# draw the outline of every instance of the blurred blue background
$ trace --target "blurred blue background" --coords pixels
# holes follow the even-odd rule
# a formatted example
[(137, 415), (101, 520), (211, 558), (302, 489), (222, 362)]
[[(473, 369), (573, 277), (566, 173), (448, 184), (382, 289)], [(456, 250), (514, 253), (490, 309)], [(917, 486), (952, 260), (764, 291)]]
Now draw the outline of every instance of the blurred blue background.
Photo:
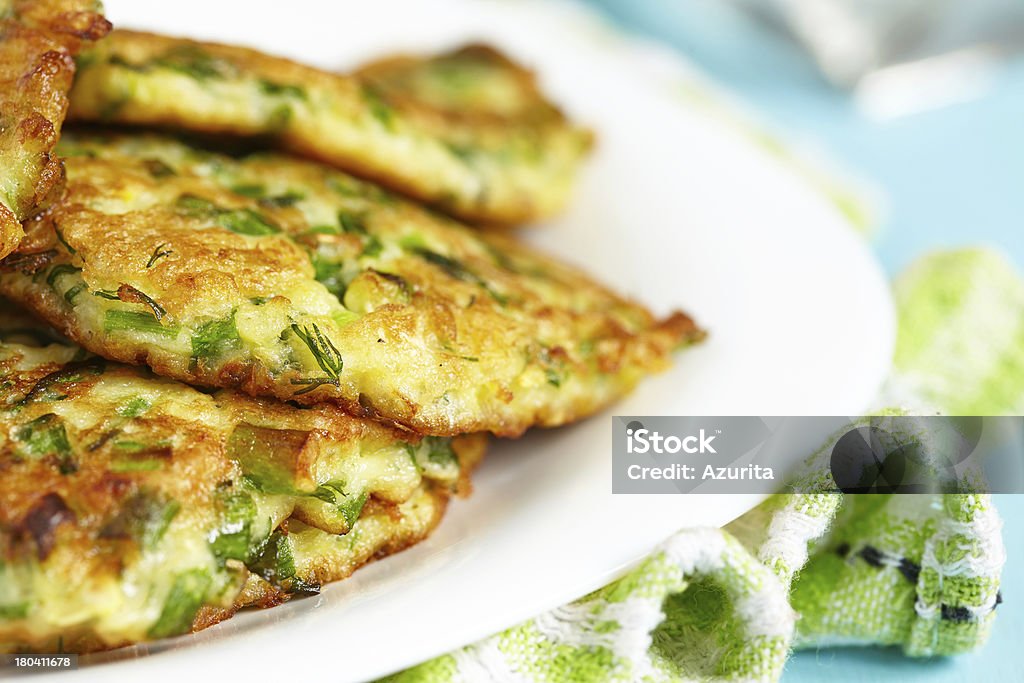
[[(719, 0), (588, 0), (622, 28), (670, 44), (745, 102), (761, 120), (790, 140), (811, 142), (823, 148), (842, 166), (874, 182), (883, 192), (884, 210), (874, 246), (886, 270), (893, 275), (929, 249), (982, 244), (994, 245), (1010, 256), (1020, 271), (1024, 266), (1024, 58), (1012, 59), (996, 75), (994, 86), (978, 99), (895, 119), (873, 120), (860, 112), (849, 94), (827, 83), (804, 52), (797, 45)], [(967, 681), (1024, 681), (1021, 636), (1024, 632), (1024, 495), (999, 495), (996, 502), (1004, 518), (1008, 555), (1003, 587), (1004, 601), (989, 644), (976, 653), (950, 659), (908, 660), (895, 649), (836, 648), (797, 653), (788, 664), (783, 683), (811, 681), (923, 681), (947, 683)]]
[(999, 245), (1010, 254), (1020, 270), (1024, 265), (1024, 58), (1013, 60), (997, 74), (994, 88), (980, 99), (890, 121), (872, 121), (858, 112), (849, 94), (828, 84), (799, 46), (720, 0), (589, 0), (624, 29), (673, 45), (720, 84), (738, 94), (768, 125), (794, 140), (810, 139), (821, 144), (841, 164), (881, 186), (887, 207), (875, 246), (886, 269), (893, 275), (928, 248), (984, 243)]

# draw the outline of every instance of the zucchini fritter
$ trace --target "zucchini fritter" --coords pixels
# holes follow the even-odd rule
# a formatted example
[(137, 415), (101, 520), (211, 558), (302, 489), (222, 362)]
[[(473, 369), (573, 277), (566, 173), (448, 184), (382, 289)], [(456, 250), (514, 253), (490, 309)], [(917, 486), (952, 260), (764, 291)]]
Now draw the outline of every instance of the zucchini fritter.
[(65, 140), (69, 184), (63, 201), (31, 224), (22, 248), (4, 262), (0, 291), (31, 309), (91, 351), (122, 362), (149, 364), (159, 375), (307, 404), (330, 400), (354, 415), (390, 421), (424, 434), (447, 435), (485, 431), (513, 437), (533, 425), (557, 426), (590, 414), (630, 390), (643, 375), (666, 367), (673, 349), (700, 338), (702, 332), (681, 312), (659, 321), (639, 305), (619, 297), (578, 272), (501, 235), (479, 233), (320, 165), (267, 153), (234, 160), (160, 137), (118, 137)]
[(449, 117), (499, 121), (533, 122), (537, 124), (565, 122), (562, 113), (545, 98), (538, 88), (535, 76), (490, 46), (477, 43), (428, 58), (404, 55), (384, 58), (363, 66), (354, 75), (390, 102), (401, 102), (403, 106), (428, 107)]
[(75, 70), (74, 57), (84, 42), (102, 37), (111, 27), (100, 13), (99, 3), (93, 0), (0, 0), (0, 259), (14, 250), (23, 234), (20, 222), (49, 199), (64, 177), (61, 162), (51, 151), (57, 142), (68, 105), (67, 95)]
[[(115, 31), (80, 60), (80, 70), (71, 95), (70, 118), (81, 121), (156, 125), (212, 133), (270, 138), (286, 149), (323, 160), (345, 170), (376, 180), (465, 219), (505, 224), (550, 216), (564, 205), (578, 164), (591, 146), (591, 133), (570, 125), (562, 114), (543, 99), (528, 72), (492, 52), (473, 47), (424, 62), (401, 61), (347, 76), (329, 73), (249, 49), (126, 31)], [(512, 97), (511, 106), (495, 104), (503, 97)]]
[(155, 377), (145, 369), (111, 363), (64, 342), (0, 301), (0, 651), (89, 651), (188, 632), (227, 617), (244, 605), (270, 606), (292, 596), (316, 592), (320, 584), (343, 578), (366, 562), (422, 540), (438, 522), (451, 490), (465, 490), (466, 477), (483, 453), (485, 437), (421, 438), (347, 415), (330, 406), (302, 409), (225, 391), (209, 394), (172, 380)]

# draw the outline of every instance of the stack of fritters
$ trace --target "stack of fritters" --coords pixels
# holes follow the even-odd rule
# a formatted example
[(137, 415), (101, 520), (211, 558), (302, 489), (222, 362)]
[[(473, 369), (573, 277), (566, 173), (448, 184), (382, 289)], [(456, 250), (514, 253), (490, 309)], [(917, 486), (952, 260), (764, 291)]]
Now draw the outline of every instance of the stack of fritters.
[[(470, 227), (436, 211), (492, 225), (544, 217), (564, 204), (574, 170), (590, 144), (590, 133), (571, 125), (538, 91), (532, 75), (492, 50), (477, 46), (429, 59), (391, 58), (344, 77), (238, 48), (118, 31), (81, 54), (69, 105), (72, 119), (105, 127), (66, 132), (58, 147), (67, 177), (57, 196), (9, 192), (5, 201), (17, 227), (2, 233), (12, 252), (0, 266), (0, 435), (0, 649), (88, 651), (187, 632), (222, 619), (243, 605), (270, 605), (348, 575), (360, 564), (423, 539), (437, 522), (451, 493), (468, 491), (468, 475), (484, 451), (484, 432), (516, 437), (532, 425), (556, 426), (587, 416), (629, 391), (644, 375), (667, 366), (672, 352), (703, 334), (680, 312), (663, 319), (503, 234)], [(4, 155), (0, 187), (31, 187), (33, 168)], [(427, 209), (367, 181), (367, 177), (432, 205)], [(126, 131), (123, 124), (158, 126), (164, 133)], [(71, 11), (77, 3), (52, 1), (50, 12)], [(17, 28), (26, 19), (9, 9), (7, 23)], [(37, 165), (36, 176), (54, 175), (53, 163)], [(319, 162), (284, 155), (268, 147), (317, 158)], [(168, 133), (190, 133), (190, 143)]]

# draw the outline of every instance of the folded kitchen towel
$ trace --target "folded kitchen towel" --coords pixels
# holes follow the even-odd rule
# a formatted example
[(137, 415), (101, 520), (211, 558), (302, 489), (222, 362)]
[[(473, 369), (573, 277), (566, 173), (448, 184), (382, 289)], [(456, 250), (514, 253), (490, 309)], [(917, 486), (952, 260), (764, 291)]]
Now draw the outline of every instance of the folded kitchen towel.
[[(583, 598), (465, 648), (392, 676), (390, 680), (406, 683), (501, 681), (775, 681), (793, 648), (848, 644), (899, 645), (908, 656), (952, 655), (978, 647), (986, 640), (1000, 601), (999, 578), (1005, 558), (999, 518), (989, 495), (845, 495), (833, 493), (827, 459), (832, 444), (826, 444), (808, 461), (823, 493), (777, 495), (722, 529), (686, 529), (672, 537), (625, 577)], [(999, 253), (985, 248), (934, 253), (914, 264), (894, 285), (899, 327), (894, 365), (878, 413), (1018, 414), (1024, 406), (1024, 280)]]
[[(464, 648), (389, 677), (400, 683), (516, 681), (548, 683), (606, 681), (776, 681), (793, 649), (843, 644), (896, 645), (909, 656), (953, 655), (976, 648), (986, 640), (1000, 602), (999, 577), (1005, 558), (999, 517), (988, 495), (842, 495), (835, 492), (827, 460), (832, 444), (827, 443), (809, 459), (808, 475), (822, 493), (776, 495), (722, 529), (684, 529), (665, 542), (625, 577), (574, 602)], [(875, 414), (1002, 415), (1024, 412), (1024, 280), (1001, 254), (991, 249), (964, 249), (926, 254), (893, 283), (898, 319), (898, 341), (890, 377), (876, 404)], [(828, 199), (859, 233), (871, 235), (877, 212), (872, 188), (832, 167), (827, 160), (777, 136), (692, 69), (675, 70), (665, 86), (757, 146)], [(625, 37), (597, 21), (590, 26), (606, 47), (638, 52)], [(678, 64), (676, 56), (646, 45), (642, 54)]]

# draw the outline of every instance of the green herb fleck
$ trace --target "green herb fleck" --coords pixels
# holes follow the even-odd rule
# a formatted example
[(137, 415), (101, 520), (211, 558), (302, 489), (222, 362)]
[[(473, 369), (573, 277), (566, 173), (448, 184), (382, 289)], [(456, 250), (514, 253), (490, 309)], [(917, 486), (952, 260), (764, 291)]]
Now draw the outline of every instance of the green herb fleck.
[(301, 384), (308, 385), (307, 388), (297, 391), (295, 395), (306, 393), (324, 384), (330, 384), (334, 386), (340, 386), (339, 378), (344, 366), (343, 360), (340, 353), (331, 340), (321, 332), (318, 326), (314, 323), (307, 327), (301, 327), (294, 322), (290, 328), (295, 334), (307, 347), (326, 377), (309, 379), (293, 379), (291, 384)]
[[(184, 44), (171, 47), (160, 57), (149, 63), (153, 66), (176, 71), (199, 81), (217, 78), (227, 78), (237, 73), (237, 67), (227, 61), (213, 56), (198, 46)], [(142, 70), (148, 69), (147, 65), (142, 65)]]
[(12, 620), (23, 619), (27, 617), (29, 612), (29, 602), (24, 602), (0, 605), (0, 619), (7, 620)]
[(344, 482), (328, 482), (319, 486), (312, 496), (334, 507), (337, 513), (341, 515), (350, 530), (358, 519), (369, 497), (368, 492), (363, 491), (356, 495), (349, 494), (344, 491)]
[(65, 393), (56, 389), (61, 385), (83, 380), (87, 373), (94, 376), (102, 374), (105, 368), (105, 360), (98, 358), (94, 358), (84, 362), (75, 362), (47, 375), (38, 381), (26, 395), (21, 404), (26, 405), (35, 401), (59, 401), (68, 397)]
[(424, 247), (412, 247), (412, 251), (428, 262), (442, 270), (451, 277), (468, 283), (480, 286), (499, 304), (504, 305), (508, 303), (508, 297), (496, 291), (483, 279), (471, 271), (459, 262), (452, 258), (438, 253)]
[(341, 211), (338, 215), (341, 230), (346, 233), (360, 235), (363, 239), (363, 255), (371, 257), (379, 255), (383, 249), (383, 245), (378, 238), (367, 230), (365, 220), (362, 216), (345, 211)]
[(177, 337), (181, 327), (174, 325), (164, 325), (152, 314), (148, 312), (117, 310), (108, 310), (105, 315), (104, 322), (104, 331), (108, 333), (120, 331), (130, 331), (160, 336), (172, 339)]
[(197, 360), (218, 358), (228, 352), (239, 349), (241, 345), (241, 340), (236, 325), (234, 311), (229, 317), (204, 323), (196, 331), (191, 340), (192, 348), (192, 357)]
[(147, 269), (152, 268), (160, 258), (167, 257), (174, 252), (168, 248), (168, 243), (162, 243), (156, 246), (146, 266)]
[(249, 183), (247, 184), (242, 184), (231, 187), (231, 191), (237, 194), (253, 199), (260, 199), (264, 197), (266, 192), (265, 187), (260, 184)]
[(77, 471), (77, 464), (74, 460), (64, 424), (61, 418), (51, 412), (37, 418), (19, 427), (14, 434), (16, 440), (24, 444), (24, 453), (35, 458), (54, 456), (57, 460), (60, 474), (70, 474)]
[(61, 276), (71, 274), (80, 273), (82, 269), (70, 264), (58, 264), (52, 268), (46, 280), (47, 284), (51, 287), (54, 287), (57, 281)]
[(141, 460), (117, 460), (111, 461), (109, 468), (112, 473), (127, 473), (161, 470), (164, 464), (162, 460), (156, 459), (143, 459)]
[(72, 247), (66, 240), (62, 232), (59, 228), (55, 226), (54, 231), (56, 236), (58, 240), (65, 249), (72, 255), (77, 254), (77, 250)]
[(283, 84), (263, 79), (259, 81), (259, 88), (265, 95), (291, 97), (302, 100), (307, 98), (305, 90), (299, 86), (291, 84)]
[(442, 466), (447, 466), (453, 464), (457, 465), (458, 461), (457, 457), (452, 447), (450, 439), (442, 437), (431, 436), (423, 437), (423, 442), (426, 446), (428, 450), (428, 458), (429, 462)]
[(296, 569), (292, 547), (287, 535), (279, 531), (275, 531), (270, 537), (260, 556), (248, 566), (250, 570), (276, 586), (291, 594), (306, 595), (319, 593), (319, 586), (305, 582), (300, 577), (296, 576)]
[(218, 501), (221, 516), (219, 525), (212, 534), (210, 545), (214, 555), (222, 565), (228, 558), (244, 562), (249, 561), (253, 540), (251, 536), (253, 523), (257, 514), (257, 507), (251, 496), (244, 492), (221, 493)]
[(84, 281), (78, 283), (67, 290), (64, 295), (64, 299), (69, 305), (74, 306), (75, 301), (82, 291), (86, 290), (87, 285)]
[(163, 638), (188, 632), (191, 628), (194, 618), (204, 603), (206, 594), (212, 582), (211, 578), (205, 570), (195, 569), (178, 574), (157, 620), (149, 629), (148, 636), (152, 638)]
[(198, 216), (215, 215), (220, 209), (211, 201), (199, 196), (189, 194), (185, 194), (178, 197), (175, 202), (175, 206), (187, 215), (194, 216)]
[(130, 399), (116, 409), (117, 414), (123, 417), (130, 418), (134, 418), (139, 416), (146, 412), (152, 405), (150, 401), (144, 397), (138, 396)]
[(238, 234), (253, 236), (263, 236), (275, 234), (281, 232), (281, 228), (259, 213), (250, 209), (239, 209), (237, 210), (223, 211), (217, 217), (218, 222), (221, 226)]
[(159, 321), (166, 315), (165, 309), (151, 297), (135, 287), (125, 284), (121, 284), (117, 291), (117, 295), (118, 299), (126, 303), (130, 303), (143, 304), (149, 307), (154, 317)]
[(380, 93), (368, 85), (364, 85), (362, 90), (364, 99), (371, 115), (381, 126), (388, 130), (393, 130), (395, 122), (395, 110), (383, 98)]

